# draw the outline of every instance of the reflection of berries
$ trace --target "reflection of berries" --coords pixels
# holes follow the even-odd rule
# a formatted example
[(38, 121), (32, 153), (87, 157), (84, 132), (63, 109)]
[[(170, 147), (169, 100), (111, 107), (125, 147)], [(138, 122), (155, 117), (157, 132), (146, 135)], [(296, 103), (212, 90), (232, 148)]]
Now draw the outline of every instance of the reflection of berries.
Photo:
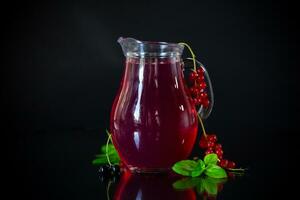
[(223, 189), (223, 184), (221, 183), (219, 184), (218, 185), (218, 192), (221, 192)]
[(208, 196), (207, 200), (216, 200), (216, 196)]
[(235, 174), (231, 172), (227, 172), (229, 173), (227, 174), (229, 179), (234, 180), (235, 178)]

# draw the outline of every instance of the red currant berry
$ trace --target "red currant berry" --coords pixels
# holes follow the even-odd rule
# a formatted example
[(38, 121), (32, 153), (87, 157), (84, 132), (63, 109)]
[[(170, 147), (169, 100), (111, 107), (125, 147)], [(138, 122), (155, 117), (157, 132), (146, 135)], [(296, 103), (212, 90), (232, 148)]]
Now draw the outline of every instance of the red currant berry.
[(207, 148), (207, 142), (202, 140), (200, 140), (199, 145), (200, 148), (205, 149)]
[(214, 134), (210, 134), (212, 135), (207, 135), (207, 140), (213, 142), (214, 144), (217, 140), (217, 136)]
[(198, 96), (200, 92), (201, 91), (197, 88), (195, 87), (191, 87), (193, 88), (190, 88), (190, 93), (194, 96)]
[(205, 137), (204, 136), (203, 134), (200, 139), (200, 140), (199, 144), (200, 148), (205, 149), (207, 148), (207, 141)]
[(198, 74), (197, 78), (196, 78), (199, 83), (203, 82), (205, 80), (204, 75), (200, 75), (200, 77)]
[(236, 166), (235, 162), (231, 161), (229, 161), (227, 167), (227, 168), (232, 169), (236, 167)]
[(207, 150), (206, 152), (205, 150), (205, 155), (206, 155), (214, 153), (212, 150)]
[(207, 99), (203, 99), (205, 100), (202, 100), (202, 104), (204, 108), (208, 108), (208, 107), (210, 103), (211, 102)]
[(219, 166), (223, 168), (227, 168), (228, 162), (228, 160), (222, 159), (221, 161), (220, 159)]
[(218, 149), (222, 150), (222, 145), (220, 144), (216, 144), (215, 146), (215, 150), (219, 150)]
[(223, 151), (219, 149), (218, 148), (215, 152), (220, 160), (221, 159), (223, 158)]
[(199, 98), (194, 99), (196, 100), (195, 104), (197, 105), (201, 105), (202, 104), (202, 100), (203, 99)]
[(214, 152), (214, 151), (213, 147), (208, 147), (207, 150), (210, 151)]
[[(207, 86), (205, 82), (201, 82), (199, 85), (199, 89), (201, 89), (201, 90), (206, 88)], [(207, 95), (207, 94), (206, 93), (206, 95)]]
[(207, 142), (207, 147), (210, 148), (212, 148), (212, 151), (215, 144), (214, 142), (210, 141)]
[(190, 80), (193, 81), (197, 79), (198, 78), (198, 74), (197, 73), (193, 71), (193, 73), (192, 71), (189, 77)]
[(196, 103), (196, 99), (192, 99), (192, 97), (190, 100), (191, 104), (195, 105)]
[(206, 92), (201, 92), (200, 94), (199, 92), (199, 97), (203, 99), (207, 99), (208, 95)]
[(202, 67), (200, 67), (196, 70), (199, 76), (203, 76), (204, 75), (204, 71)]

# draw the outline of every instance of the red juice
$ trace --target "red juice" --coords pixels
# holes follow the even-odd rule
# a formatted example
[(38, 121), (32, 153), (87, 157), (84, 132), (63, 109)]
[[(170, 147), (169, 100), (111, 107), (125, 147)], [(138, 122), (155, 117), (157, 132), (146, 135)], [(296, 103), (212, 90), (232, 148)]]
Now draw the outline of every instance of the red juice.
[(122, 80), (121, 85), (112, 107), (110, 128), (112, 135), (113, 142), (122, 160), (131, 170), (141, 172), (159, 171), (168, 169), (176, 162), (188, 157), (193, 147), (197, 134), (198, 127), (197, 116), (197, 112), (194, 107), (190, 102), (189, 97), (186, 92), (186, 85), (184, 81), (182, 69), (182, 62), (179, 57), (159, 58), (153, 58), (149, 57), (143, 58), (139, 58), (127, 57), (125, 71)]

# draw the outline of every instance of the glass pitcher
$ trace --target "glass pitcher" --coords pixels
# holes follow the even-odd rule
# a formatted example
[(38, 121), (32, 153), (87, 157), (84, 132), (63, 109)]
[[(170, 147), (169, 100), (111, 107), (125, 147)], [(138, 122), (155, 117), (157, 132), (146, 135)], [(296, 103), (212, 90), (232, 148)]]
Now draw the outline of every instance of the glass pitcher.
[[(187, 90), (187, 85), (184, 79), (184, 63), (181, 57), (184, 47), (183, 45), (175, 43), (157, 42), (141, 41), (131, 38), (121, 38), (117, 39), (121, 47), (126, 58), (125, 65), (125, 69), (119, 90), (116, 96), (112, 107), (110, 125), (113, 143), (116, 148), (123, 163), (133, 172), (161, 172), (170, 169), (175, 162), (187, 158), (191, 152), (196, 139), (198, 128), (198, 123), (197, 112), (200, 114), (201, 118), (207, 118), (212, 108), (213, 103), (207, 108), (199, 108), (198, 112), (192, 103)], [(205, 76), (208, 81), (210, 102), (213, 102), (213, 96), (211, 86), (207, 72), (199, 62), (205, 73)]]

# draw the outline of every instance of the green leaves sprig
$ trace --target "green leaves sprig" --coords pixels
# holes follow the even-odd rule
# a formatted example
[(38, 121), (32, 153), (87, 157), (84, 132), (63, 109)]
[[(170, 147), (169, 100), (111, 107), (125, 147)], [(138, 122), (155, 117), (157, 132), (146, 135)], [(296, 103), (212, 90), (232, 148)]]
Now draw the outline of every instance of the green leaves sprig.
[(217, 155), (215, 154), (209, 154), (204, 157), (204, 162), (200, 159), (196, 160), (183, 160), (178, 162), (173, 165), (172, 170), (175, 172), (184, 176), (198, 177), (204, 173), (206, 175), (213, 178), (226, 178), (227, 174), (225, 170), (219, 166), (217, 165), (218, 159)]
[(107, 130), (108, 137), (106, 145), (102, 145), (101, 148), (101, 154), (98, 154), (94, 156), (96, 157), (92, 162), (92, 164), (96, 165), (107, 164), (119, 164), (120, 160), (120, 158), (114, 146), (111, 141), (111, 135)]

